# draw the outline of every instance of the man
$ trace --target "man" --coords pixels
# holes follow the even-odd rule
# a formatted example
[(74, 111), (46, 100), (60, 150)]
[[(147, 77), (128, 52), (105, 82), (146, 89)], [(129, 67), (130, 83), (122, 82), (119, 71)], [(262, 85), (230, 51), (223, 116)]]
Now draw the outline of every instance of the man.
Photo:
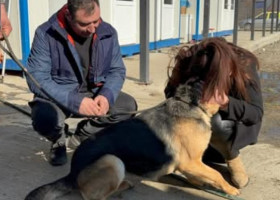
[[(68, 0), (67, 4), (63, 7), (46, 22), (37, 28), (28, 61), (27, 69), (39, 83), (41, 87), (51, 96), (51, 99), (41, 92), (27, 76), (27, 80), (30, 90), (35, 94), (34, 99), (30, 104), (32, 111), (32, 123), (35, 130), (52, 142), (50, 157), (50, 163), (53, 165), (64, 165), (67, 161), (65, 142), (65, 135), (67, 132), (67, 126), (64, 122), (66, 118), (77, 115), (90, 116), (102, 116), (102, 115), (127, 111), (135, 111), (137, 107), (135, 100), (130, 96), (120, 91), (124, 82), (126, 70), (121, 55), (116, 31), (113, 27), (102, 20), (100, 16), (100, 8), (98, 0)], [(91, 120), (87, 119), (80, 122), (76, 130), (76, 135), (84, 138), (96, 132), (102, 128), (118, 121), (132, 117), (129, 115), (115, 115), (110, 117), (99, 117)]]

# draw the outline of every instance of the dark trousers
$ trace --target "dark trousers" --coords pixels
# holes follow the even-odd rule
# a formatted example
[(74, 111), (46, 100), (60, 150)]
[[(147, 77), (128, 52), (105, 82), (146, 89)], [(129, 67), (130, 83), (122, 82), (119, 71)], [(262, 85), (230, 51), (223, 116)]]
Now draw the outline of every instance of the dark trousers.
[[(70, 117), (76, 117), (71, 115), (68, 111), (62, 109), (54, 103), (50, 101), (40, 98), (36, 98), (29, 104), (32, 110), (32, 124), (35, 131), (46, 138), (53, 143), (58, 141), (65, 142), (65, 138), (67, 133), (67, 125), (65, 125), (65, 120)], [(81, 135), (87, 137), (90, 135), (95, 134), (96, 132), (109, 125), (129, 118), (133, 116), (131, 113), (126, 115), (114, 115), (110, 117), (102, 117), (94, 119), (84, 119), (79, 123), (75, 132), (76, 134)], [(137, 103), (133, 97), (121, 91), (114, 105), (110, 107), (108, 114), (123, 112), (132, 112), (137, 110)]]
[(212, 134), (210, 144), (207, 150), (205, 151), (203, 159), (206, 162), (213, 162), (224, 163), (226, 159), (227, 160), (231, 160), (239, 155), (239, 151), (233, 151), (231, 147), (232, 145), (233, 138), (235, 134), (235, 121), (229, 120), (223, 120), (220, 114), (218, 113), (211, 118)]

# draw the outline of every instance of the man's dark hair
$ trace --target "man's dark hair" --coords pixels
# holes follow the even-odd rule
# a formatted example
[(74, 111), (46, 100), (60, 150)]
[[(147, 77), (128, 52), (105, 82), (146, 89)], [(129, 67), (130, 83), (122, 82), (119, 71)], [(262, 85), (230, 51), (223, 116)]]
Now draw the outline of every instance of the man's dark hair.
[(70, 13), (70, 14), (74, 19), (76, 11), (80, 9), (85, 9), (88, 14), (92, 13), (93, 12), (95, 8), (95, 4), (93, 3), (96, 3), (99, 7), (99, 0), (68, 0), (67, 5), (68, 5), (68, 9)]

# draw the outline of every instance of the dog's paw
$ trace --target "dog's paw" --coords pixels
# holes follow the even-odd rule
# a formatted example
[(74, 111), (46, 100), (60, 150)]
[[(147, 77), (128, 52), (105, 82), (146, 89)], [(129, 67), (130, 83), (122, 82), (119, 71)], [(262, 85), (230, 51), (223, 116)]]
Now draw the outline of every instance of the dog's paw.
[(236, 196), (240, 194), (240, 190), (234, 187), (230, 186), (225, 192), (228, 194)]

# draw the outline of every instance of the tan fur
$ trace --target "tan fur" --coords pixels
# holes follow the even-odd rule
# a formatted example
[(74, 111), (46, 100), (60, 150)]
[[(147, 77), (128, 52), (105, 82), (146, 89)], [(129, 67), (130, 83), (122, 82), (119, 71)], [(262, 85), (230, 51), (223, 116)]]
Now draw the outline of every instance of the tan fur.
[(196, 119), (190, 119), (180, 120), (176, 126), (173, 134), (174, 136), (171, 142), (178, 152), (176, 159), (177, 164), (179, 165), (175, 168), (187, 177), (189, 181), (195, 184), (203, 185), (204, 182), (214, 187), (222, 190), (229, 194), (234, 195), (238, 195), (239, 191), (235, 188), (227, 183), (219, 172), (213, 169), (206, 165), (202, 161), (202, 157), (204, 152), (208, 146), (210, 139), (211, 135), (210, 122), (210, 118), (218, 109), (217, 105), (204, 105), (204, 109), (206, 109), (207, 114), (202, 112), (203, 111), (198, 111), (203, 121), (206, 126), (198, 123)]
[(125, 167), (120, 159), (112, 155), (105, 155), (97, 161), (89, 166), (79, 174), (77, 181), (80, 191), (82, 195), (85, 200), (101, 200), (106, 199), (106, 197), (115, 192), (119, 189), (123, 190), (128, 188), (132, 186), (128, 182), (124, 182), (125, 172)]
[(231, 174), (231, 179), (234, 184), (239, 188), (243, 188), (244, 187), (248, 184), (249, 180), (249, 178), (246, 172), (245, 168), (239, 154), (239, 156), (231, 160), (227, 160), (227, 162), (228, 168)]

